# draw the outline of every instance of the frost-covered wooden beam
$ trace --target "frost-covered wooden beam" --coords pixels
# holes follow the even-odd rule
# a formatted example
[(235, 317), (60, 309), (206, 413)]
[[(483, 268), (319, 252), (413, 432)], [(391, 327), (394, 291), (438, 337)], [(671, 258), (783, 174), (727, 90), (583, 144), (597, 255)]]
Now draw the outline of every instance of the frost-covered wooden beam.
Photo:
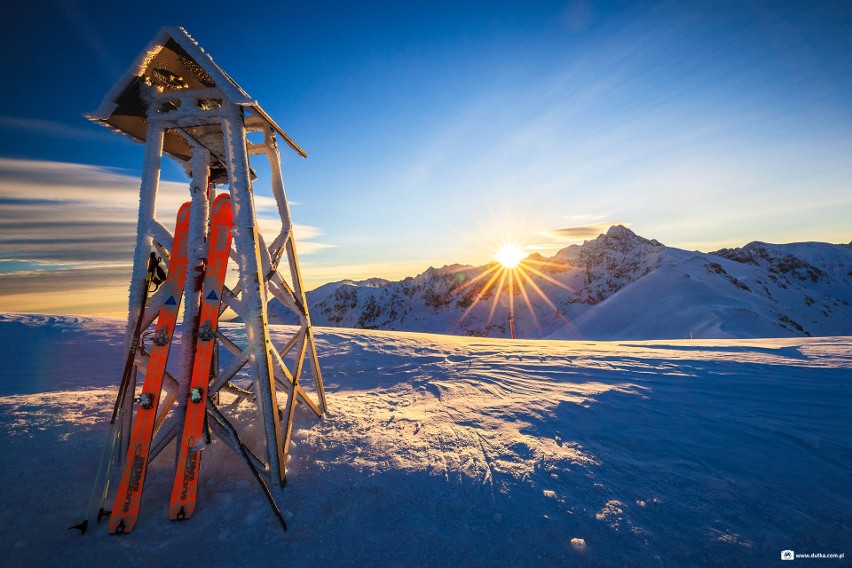
[[(210, 405), (209, 412), (214, 419), (209, 422), (211, 428), (217, 437), (230, 449), (236, 453), (239, 457), (243, 457), (239, 444), (241, 443), (236, 436), (236, 430), (215, 405)], [(243, 444), (241, 449), (245, 451), (245, 459), (249, 460), (249, 467), (253, 467), (258, 473), (263, 475), (269, 483), (269, 475), (270, 471), (269, 466), (254, 454), (248, 447)]]
[(226, 286), (223, 287), (222, 302), (220, 306), (219, 315), (221, 316), (226, 309), (230, 308), (239, 315), (242, 315), (243, 308), (242, 303), (237, 297), (234, 292)]
[(249, 361), (249, 354), (247, 350), (242, 350), (219, 331), (217, 331), (217, 338), (221, 345), (223, 345), (236, 356), (232, 362), (224, 369), (219, 372), (214, 379), (209, 388), (209, 392), (215, 392), (219, 390), (245, 366)]
[[(139, 190), (139, 210), (125, 339), (129, 347), (139, 317), (145, 329), (156, 320), (166, 298), (162, 292), (154, 294), (146, 311), (144, 304), (148, 254), (153, 246), (162, 258), (168, 258), (175, 239), (167, 227), (157, 219), (156, 201), (164, 152), (182, 162), (190, 180), (190, 218), (187, 243), (188, 269), (183, 295), (184, 319), (174, 333), (181, 339), (177, 376), (166, 375), (166, 396), (156, 417), (151, 460), (180, 433), (186, 406), (197, 329), (198, 308), (212, 190), (207, 183), (226, 184), (233, 204), (234, 217), (232, 258), (239, 271), (237, 284), (223, 290), (220, 315), (229, 307), (239, 315), (245, 327), (247, 345), (241, 348), (219, 331), (218, 343), (236, 355), (224, 370), (215, 369), (208, 393), (229, 392), (239, 400), (254, 399), (264, 432), (265, 461), (250, 452), (245, 461), (276, 483), (282, 483), (286, 474), (286, 459), (292, 433), (295, 403), (300, 397), (319, 416), (327, 407), (293, 233), (293, 223), (285, 194), (278, 143), (281, 138), (303, 158), (308, 155), (215, 63), (182, 28), (163, 28), (89, 118), (145, 144), (142, 177)], [(249, 155), (267, 158), (272, 172), (271, 187), (282, 226), (269, 244), (259, 231)], [(271, 342), (266, 304), (276, 298), (299, 317), (300, 329), (280, 347)], [(127, 443), (132, 421), (133, 395), (121, 402), (120, 455), (127, 455)], [(299, 383), (307, 360), (315, 377), (319, 405), (310, 398)], [(232, 438), (235, 431), (211, 398), (210, 411), (223, 439)], [(230, 381), (247, 365), (251, 368), (253, 387), (245, 391)], [(137, 373), (147, 369), (148, 359), (137, 356), (128, 390), (133, 394)], [(279, 389), (287, 393), (286, 421), (282, 426), (278, 403)], [(261, 142), (247, 140), (248, 131), (263, 133)], [(288, 265), (289, 277), (285, 278), (282, 262)], [(292, 355), (295, 360), (290, 367), (284, 358)], [(236, 446), (245, 455), (240, 442)]]
[(269, 281), (268, 286), (272, 295), (288, 308), (301, 317), (303, 316), (304, 308), (298, 304), (296, 299), (289, 287), (280, 279), (280, 275), (276, 280), (277, 272), (276, 275)]
[[(288, 391), (294, 389), (299, 397), (311, 408), (319, 418), (323, 413), (317, 405), (303, 389), (294, 379), (294, 374), (290, 372), (283, 358), (286, 354), (286, 350), (282, 350), (282, 354), (273, 349), (271, 351), (280, 371), (275, 375), (276, 383), (280, 385), (284, 391)], [(299, 334), (293, 336), (293, 339), (299, 338)], [(288, 351), (293, 347), (291, 346), (285, 349)], [(286, 377), (287, 383), (283, 382)], [(291, 345), (295, 346), (295, 342)], [(281, 377), (282, 373), (284, 378)]]
[(248, 159), (245, 145), (246, 133), (242, 120), (242, 113), (230, 108), (228, 119), (223, 122), (226, 154), (232, 201), (234, 206), (234, 241), (238, 255), (242, 288), (242, 302), (246, 308), (244, 317), (249, 345), (249, 359), (255, 379), (255, 391), (258, 395), (259, 416), (264, 425), (268, 461), (272, 477), (279, 485), (284, 483), (286, 457), (279, 439), (280, 427), (272, 361), (268, 352), (271, 343), (265, 302), (266, 288), (261, 269), (260, 248), (257, 235), (256, 214), (250, 186)]

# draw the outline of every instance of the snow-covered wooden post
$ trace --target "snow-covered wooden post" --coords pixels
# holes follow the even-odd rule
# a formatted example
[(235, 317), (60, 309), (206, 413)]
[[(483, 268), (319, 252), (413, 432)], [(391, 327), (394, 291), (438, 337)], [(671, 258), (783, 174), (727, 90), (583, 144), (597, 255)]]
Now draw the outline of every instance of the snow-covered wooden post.
[[(277, 142), (279, 137), (304, 158), (307, 154), (215, 63), (181, 27), (163, 28), (90, 118), (145, 144), (136, 248), (131, 279), (127, 341), (133, 341), (136, 314), (140, 314), (148, 255), (153, 245), (166, 257), (172, 246), (172, 233), (157, 218), (157, 194), (163, 153), (182, 162), (190, 179), (191, 208), (188, 239), (188, 272), (185, 287), (185, 312), (180, 336), (182, 352), (179, 376), (172, 379), (167, 373), (164, 389), (170, 394), (159, 410), (149, 459), (153, 459), (180, 432), (192, 365), (193, 338), (197, 336), (199, 291), (192, 269), (203, 262), (211, 196), (207, 194), (207, 183), (226, 184), (234, 207), (234, 249), (230, 252), (239, 270), (238, 282), (224, 289), (221, 311), (232, 307), (245, 325), (247, 345), (241, 346), (220, 328), (217, 334), (218, 343), (234, 355), (212, 376), (209, 387), (210, 405), (220, 390), (257, 403), (257, 415), (265, 431), (265, 448), (260, 452), (246, 452), (235, 436), (221, 409), (212, 408), (220, 438), (274, 483), (283, 485), (296, 399), (301, 399), (320, 417), (326, 409), (326, 398), (293, 236), (293, 224), (285, 195)], [(281, 220), (281, 230), (268, 248), (258, 229), (250, 155), (264, 155), (270, 162), (272, 190)], [(301, 324), (297, 332), (278, 348), (270, 339), (266, 304), (274, 297), (296, 313)], [(254, 382), (250, 394), (230, 381), (247, 364)], [(305, 392), (300, 382), (306, 357), (313, 376), (316, 402)], [(143, 330), (155, 319), (165, 299), (155, 295), (144, 315)], [(264, 143), (252, 144), (246, 139), (249, 131), (262, 131)], [(144, 372), (147, 356), (141, 351), (136, 358), (136, 367)], [(286, 409), (278, 409), (279, 390), (287, 394)], [(133, 396), (127, 398), (124, 416), (131, 417)], [(122, 431), (125, 446), (131, 426), (129, 417)], [(286, 278), (278, 269), (283, 262), (290, 268)], [(296, 354), (288, 365), (284, 358)]]
[[(139, 301), (146, 293), (147, 260), (152, 247), (153, 235), (156, 229), (156, 199), (159, 186), (164, 134), (162, 128), (154, 123), (149, 123), (146, 134), (148, 142), (145, 147), (142, 176), (140, 187), (137, 238), (135, 246), (133, 270), (129, 290), (128, 318), (125, 344), (127, 348), (138, 339), (133, 337), (133, 333), (137, 327), (137, 319), (143, 311)], [(129, 443), (129, 434), (132, 422), (133, 396), (125, 396), (121, 404), (122, 408), (120, 433), (119, 456), (124, 457)], [(130, 385), (135, 387), (137, 370), (133, 368)], [(171, 243), (167, 241), (164, 245), (171, 249)]]

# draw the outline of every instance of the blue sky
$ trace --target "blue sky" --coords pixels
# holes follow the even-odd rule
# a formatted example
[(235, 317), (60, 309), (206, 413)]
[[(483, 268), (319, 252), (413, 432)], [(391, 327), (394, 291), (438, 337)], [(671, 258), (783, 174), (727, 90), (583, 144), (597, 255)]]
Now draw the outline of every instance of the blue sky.
[[(707, 251), (754, 241), (852, 240), (852, 7), (848, 2), (595, 2), (263, 3), (239, 4), (212, 1), (190, 5), (116, 7), (114, 2), (58, 2), (20, 4), (5, 13), (0, 29), (9, 47), (0, 58), (0, 292), (3, 309), (120, 313), (116, 303), (126, 292), (142, 147), (83, 119), (163, 25), (181, 25), (310, 154), (308, 159), (285, 155), (284, 172), (308, 287), (343, 278), (398, 278), (448, 263), (483, 264), (500, 245), (509, 241), (547, 255), (619, 223), (668, 245)], [(163, 173), (169, 198), (179, 204), (185, 187), (182, 169), (168, 160)], [(69, 304), (69, 289), (97, 296)], [(45, 284), (45, 271), (60, 276)]]

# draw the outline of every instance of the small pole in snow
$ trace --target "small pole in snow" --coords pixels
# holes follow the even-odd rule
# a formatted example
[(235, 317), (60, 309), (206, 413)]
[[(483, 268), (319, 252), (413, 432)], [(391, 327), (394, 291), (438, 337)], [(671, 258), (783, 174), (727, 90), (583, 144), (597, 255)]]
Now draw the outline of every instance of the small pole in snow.
[(515, 276), (514, 271), (514, 267), (508, 269), (509, 271), (509, 306), (510, 310), (509, 319), (511, 338), (515, 340), (514, 323), (514, 280)]

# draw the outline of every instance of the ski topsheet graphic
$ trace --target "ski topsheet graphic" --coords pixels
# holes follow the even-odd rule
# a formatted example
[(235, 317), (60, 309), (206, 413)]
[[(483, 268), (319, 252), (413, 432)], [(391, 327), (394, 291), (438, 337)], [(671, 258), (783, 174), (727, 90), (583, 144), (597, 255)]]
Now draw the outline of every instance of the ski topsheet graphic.
[(168, 272), (162, 293), (165, 300), (159, 312), (151, 350), (135, 420), (132, 428), (128, 452), (109, 521), (109, 534), (120, 534), (128, 532), (134, 527), (138, 517), (153, 432), (155, 425), (159, 400), (173, 333), (184, 288), (187, 263), (187, 234), (190, 216), (190, 203), (185, 203), (178, 212)]
[(212, 357), (218, 324), (219, 309), (231, 244), (233, 220), (230, 195), (224, 194), (216, 198), (213, 204), (207, 258), (207, 266), (203, 285), (198, 334), (195, 349), (189, 396), (175, 477), (169, 507), (169, 518), (176, 521), (188, 518), (193, 514), (196, 501), (203, 433)]

